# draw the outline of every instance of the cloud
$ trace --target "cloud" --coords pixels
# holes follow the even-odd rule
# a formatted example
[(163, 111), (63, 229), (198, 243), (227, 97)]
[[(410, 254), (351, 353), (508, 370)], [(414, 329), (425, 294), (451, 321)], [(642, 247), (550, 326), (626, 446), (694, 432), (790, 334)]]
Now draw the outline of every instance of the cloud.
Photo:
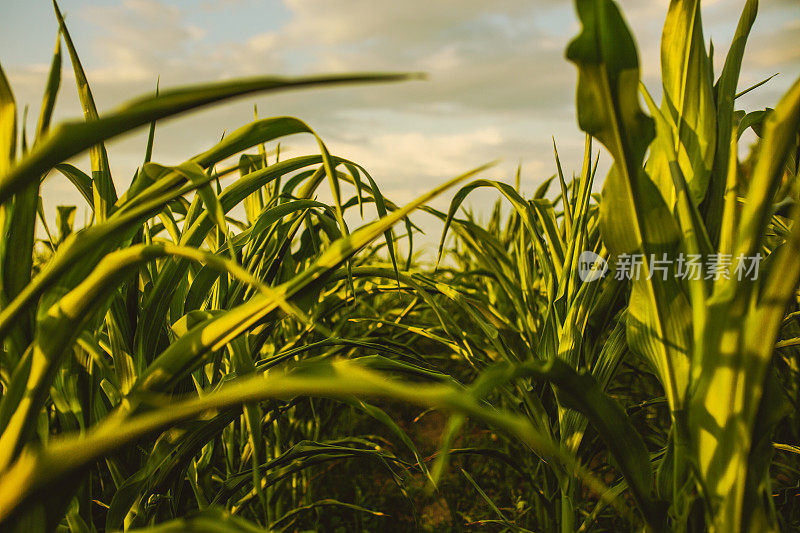
[[(440, 181), (501, 156), (504, 161), (491, 176), (511, 179), (518, 159), (524, 159), (524, 181), (530, 188), (553, 172), (551, 135), (556, 135), (566, 172), (581, 163), (583, 138), (574, 117), (575, 67), (564, 59), (564, 48), (579, 29), (571, 2), (552, 0), (405, 0), (285, 0), (281, 3), (250, 0), (200, 0), (190, 9), (186, 3), (161, 0), (122, 0), (114, 4), (93, 0), (74, 0), (70, 24), (101, 111), (153, 89), (158, 75), (163, 87), (266, 73), (293, 74), (333, 71), (426, 71), (429, 80), (386, 85), (352, 86), (253, 97), (158, 125), (155, 156), (160, 163), (175, 164), (216, 142), (223, 130), (230, 131), (252, 119), (252, 103), (258, 102), (260, 115), (295, 115), (305, 120), (321, 134), (333, 152), (363, 163), (399, 202)], [(763, 3), (742, 74), (743, 85), (754, 83), (776, 70), (794, 73), (800, 64), (800, 33), (795, 0), (773, 0)], [(621, 0), (622, 9), (637, 38), (644, 77), (650, 90), (658, 94), (661, 30), (668, 6), (667, 0)], [(744, 0), (706, 0), (703, 5), (704, 37), (715, 42), (717, 72), (721, 67)], [(19, 100), (38, 105), (48, 67), (45, 63), (9, 69)], [(111, 144), (112, 162), (119, 185), (127, 182), (143, 151), (142, 132)], [(788, 73), (738, 103), (749, 108), (771, 106), (792, 80)], [(70, 114), (80, 113), (66, 74), (60, 106)], [(290, 154), (314, 149), (312, 141), (297, 137), (284, 141)]]
[(401, 53), (434, 42), (439, 42), (469, 34), (492, 23), (491, 16), (511, 19), (518, 16), (528, 15), (537, 9), (555, 2), (521, 2), (513, 0), (497, 0), (490, 2), (479, 0), (449, 0), (435, 1), (411, 0), (404, 2), (361, 0), (342, 0), (335, 2), (323, 0), (284, 0), (294, 16), (286, 29), (286, 35), (304, 39), (313, 39), (327, 45), (398, 44), (402, 45), (394, 52)]
[(750, 49), (748, 56), (754, 66), (764, 69), (796, 68), (800, 62), (800, 18), (786, 21), (775, 31), (757, 38)]
[(355, 139), (335, 142), (336, 152), (358, 162), (376, 173), (398, 183), (405, 181), (403, 177), (397, 174), (397, 169), (402, 169), (403, 174), (416, 176), (420, 179), (443, 178), (454, 176), (463, 172), (468, 168), (484, 163), (487, 153), (496, 152), (503, 143), (505, 137), (497, 127), (458, 133), (444, 134), (426, 134), (414, 131), (381, 134), (369, 136), (359, 136)]
[(205, 29), (186, 23), (181, 11), (176, 7), (157, 0), (124, 0), (120, 6), (88, 6), (81, 15), (87, 20), (96, 23), (103, 29), (103, 36), (95, 44), (93, 50), (100, 58), (102, 65), (91, 69), (94, 83), (122, 83), (135, 81), (152, 80), (154, 73), (170, 71), (174, 69), (183, 70), (190, 56), (188, 44), (193, 42), (200, 43), (207, 33)]

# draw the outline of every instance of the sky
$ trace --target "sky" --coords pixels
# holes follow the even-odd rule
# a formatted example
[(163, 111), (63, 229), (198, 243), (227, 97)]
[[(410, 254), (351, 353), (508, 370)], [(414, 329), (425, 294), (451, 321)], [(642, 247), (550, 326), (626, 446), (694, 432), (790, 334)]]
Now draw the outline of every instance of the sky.
[[(294, 75), (353, 71), (426, 72), (427, 80), (393, 84), (311, 89), (290, 93), (249, 96), (158, 125), (153, 161), (175, 165), (216, 143), (222, 135), (252, 120), (255, 103), (260, 117), (290, 115), (303, 119), (323, 138), (331, 153), (357, 161), (369, 170), (386, 196), (398, 203), (407, 202), (430, 187), (489, 161), (502, 160), (483, 177), (513, 182), (517, 165), (521, 164), (523, 190), (530, 193), (555, 171), (552, 143), (555, 136), (565, 173), (579, 172), (584, 141), (574, 115), (576, 68), (564, 58), (565, 47), (579, 29), (572, 1), (551, 0), (110, 0), (60, 0), (61, 7), (83, 63), (101, 114), (135, 97), (152, 92), (159, 77), (161, 88), (264, 74)], [(0, 0), (0, 62), (12, 85), (19, 108), (30, 104), (29, 130), (34, 128), (56, 35), (56, 24), (50, 0)], [(745, 88), (773, 74), (780, 74), (766, 85), (738, 100), (737, 107), (750, 110), (773, 106), (800, 74), (800, 0), (762, 0), (745, 59), (739, 88)], [(652, 93), (659, 94), (659, 42), (668, 0), (621, 0), (620, 4), (638, 43), (643, 80)], [(714, 42), (716, 72), (721, 68), (745, 0), (705, 0), (702, 5), (705, 38)], [(108, 144), (111, 167), (118, 189), (126, 188), (143, 155), (147, 135), (144, 129)], [(55, 205), (83, 203), (66, 179), (52, 175), (44, 187), (45, 209), (52, 214)], [(55, 120), (81, 115), (67, 59)], [(291, 157), (314, 149), (313, 140), (295, 136), (282, 141), (282, 152)], [(492, 194), (473, 196), (474, 208), (485, 211)], [(82, 157), (78, 165), (88, 170), (88, 157)]]

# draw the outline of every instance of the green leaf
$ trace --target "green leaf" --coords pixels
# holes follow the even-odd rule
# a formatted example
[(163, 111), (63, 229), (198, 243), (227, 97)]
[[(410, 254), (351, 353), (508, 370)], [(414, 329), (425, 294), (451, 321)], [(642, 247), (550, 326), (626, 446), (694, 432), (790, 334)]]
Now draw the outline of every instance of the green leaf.
[[(404, 74), (362, 74), (300, 77), (295, 78), (267, 77), (244, 79), (163, 91), (157, 96), (145, 97), (134, 101), (90, 123), (75, 121), (60, 124), (9, 171), (0, 172), (0, 203), (7, 201), (10, 196), (32, 180), (44, 174), (54, 166), (104, 141), (158, 120), (235, 97), (258, 92), (273, 92), (295, 88), (323, 85), (336, 85), (350, 83), (382, 82), (408, 80), (411, 76)], [(201, 157), (197, 162), (202, 165), (205, 159)]]
[(713, 244), (718, 244), (723, 216), (725, 192), (730, 162), (730, 146), (731, 132), (734, 126), (734, 104), (746, 43), (758, 11), (758, 0), (747, 0), (741, 15), (720, 76), (715, 86), (715, 97), (717, 113), (717, 123), (716, 146), (713, 168), (704, 208), (705, 218), (710, 239)]
[(383, 397), (427, 407), (447, 409), (470, 415), (514, 436), (544, 456), (556, 458), (601, 495), (608, 489), (591, 474), (556, 446), (549, 437), (538, 432), (524, 417), (486, 407), (462, 391), (447, 385), (419, 385), (402, 384), (361, 368), (352, 363), (339, 362), (332, 364), (315, 365), (292, 375), (241, 378), (215, 392), (131, 418), (110, 417), (107, 421), (96, 426), (87, 436), (65, 439), (42, 450), (28, 450), (8, 469), (0, 473), (0, 523), (6, 520), (13, 510), (37, 493), (63, 486), (63, 480), (83, 470), (96, 458), (106, 455), (147, 434), (207, 412), (270, 398), (288, 398), (300, 395), (349, 398), (353, 395)]
[[(664, 26), (661, 44), (661, 64), (663, 95), (661, 110), (667, 127), (657, 132), (657, 136), (670, 135), (665, 141), (673, 147), (674, 159), (685, 178), (692, 202), (697, 206), (704, 198), (713, 165), (717, 130), (711, 66), (706, 52), (702, 26), (699, 0), (672, 0)], [(657, 144), (652, 147), (646, 170), (671, 209), (675, 204), (678, 193), (673, 184), (671, 165), (674, 161)]]
[(15, 100), (10, 86), (3, 70), (0, 65), (0, 176), (6, 174), (14, 163), (16, 151), (17, 113)]
[[(31, 276), (35, 223), (37, 212), (39, 193), (39, 184), (38, 180), (18, 192), (15, 196), (13, 202), (0, 206), (0, 307), (5, 308), (25, 287)], [(16, 154), (17, 132), (17, 118), (16, 105), (12, 90), (3, 71), (0, 66), (0, 176), (13, 165)], [(30, 341), (32, 334), (32, 316), (28, 315), (18, 322), (12, 339), (6, 349), (11, 362), (15, 364)]]
[(652, 275), (651, 258), (671, 258), (673, 266), (680, 235), (674, 219), (658, 189), (644, 172), (642, 164), (646, 149), (654, 137), (653, 121), (641, 111), (638, 96), (639, 70), (636, 46), (616, 5), (609, 0), (577, 0), (578, 11), (583, 25), (582, 31), (569, 45), (566, 56), (579, 67), (578, 92), (578, 118), (581, 129), (601, 140), (615, 160), (604, 185), (600, 210), (600, 227), (604, 242), (612, 255), (612, 264), (623, 254), (640, 254), (643, 265), (633, 281), (628, 316), (628, 340), (633, 350), (646, 358), (656, 370), (673, 410), (680, 409), (688, 382), (690, 325), (689, 305), (672, 273)]
[(36, 132), (36, 143), (46, 134), (49, 128), (61, 80), (62, 55), (61, 50), (61, 37), (60, 32), (58, 33), (53, 57), (46, 87), (43, 99), (42, 107), (38, 121)]
[(500, 383), (526, 376), (530, 376), (548, 381), (555, 386), (559, 403), (567, 408), (576, 410), (585, 416), (600, 435), (620, 467), (649, 526), (658, 531), (663, 531), (666, 525), (665, 506), (653, 498), (653, 475), (648, 452), (642, 439), (620, 406), (606, 395), (595, 379), (585, 373), (579, 373), (558, 358), (547, 361), (532, 361), (517, 365), (497, 365), (484, 373), (481, 379), (485, 380), (486, 386), (496, 387)]
[[(738, 529), (743, 518), (743, 497), (756, 417), (763, 393), (765, 377), (773, 356), (773, 350), (786, 307), (793, 296), (800, 281), (800, 264), (796, 259), (800, 244), (800, 213), (796, 207), (793, 211), (794, 226), (784, 244), (769, 258), (772, 263), (767, 279), (753, 280), (748, 276), (717, 280), (708, 303), (709, 324), (705, 332), (706, 351), (703, 358), (696, 361), (690, 398), (689, 426), (697, 456), (699, 472), (711, 500), (715, 502), (713, 521), (719, 531)], [(751, 176), (750, 186), (735, 234), (732, 256), (734, 267), (741, 257), (750, 258), (762, 252), (767, 226), (772, 215), (772, 199), (784, 174), (786, 159), (796, 146), (800, 122), (800, 78), (784, 96), (766, 121), (757, 160)]]
[[(175, 381), (200, 364), (203, 356), (226, 345), (232, 339), (262, 321), (274, 311), (282, 301), (298, 296), (304, 291), (320, 285), (339, 266), (415, 209), (440, 194), (449, 187), (486, 169), (487, 165), (457, 177), (425, 194), (402, 208), (335, 241), (307, 268), (268, 294), (255, 297), (247, 302), (195, 327), (171, 345), (155, 359), (136, 385), (138, 390), (163, 390), (173, 385)], [(276, 164), (263, 170), (273, 170), (281, 164)]]
[[(93, 205), (95, 215), (100, 222), (104, 221), (111, 211), (117, 200), (117, 194), (112, 178), (105, 145), (101, 142), (90, 147), (90, 157), (92, 169), (93, 194)], [(87, 125), (98, 120), (99, 116), (90, 87), (76, 50), (60, 10), (55, 0), (53, 0), (53, 5), (59, 25), (60, 31), (64, 38), (73, 67), (79, 96)]]

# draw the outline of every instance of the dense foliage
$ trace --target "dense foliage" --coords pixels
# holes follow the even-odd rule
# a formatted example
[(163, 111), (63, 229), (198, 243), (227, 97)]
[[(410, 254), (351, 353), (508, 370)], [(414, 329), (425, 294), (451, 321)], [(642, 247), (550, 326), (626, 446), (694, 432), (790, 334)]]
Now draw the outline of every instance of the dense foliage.
[[(556, 152), (555, 173), (533, 195), (505, 182), (477, 179), (486, 167), (464, 173), (401, 207), (389, 201), (364, 167), (330, 153), (308, 124), (291, 117), (256, 119), (176, 167), (150, 162), (158, 120), (237, 96), (316, 85), (400, 81), (406, 76), (387, 74), (297, 78), (266, 77), (164, 91), (99, 116), (80, 61), (57, 6), (60, 36), (31, 145), (7, 80), (0, 70), (0, 527), (4, 531), (263, 531), (337, 530), (668, 531), (787, 531), (800, 528), (800, 336), (798, 191), (800, 80), (774, 108), (747, 114), (736, 109), (739, 71), (758, 1), (747, 1), (724, 65), (716, 74), (703, 36), (699, 0), (671, 0), (662, 39), (662, 103), (657, 105), (641, 82), (635, 42), (613, 0), (575, 0), (582, 28), (566, 51), (578, 70), (577, 113), (586, 138), (585, 159), (570, 179)], [(124, 132), (150, 125), (142, 164), (125, 191), (117, 191), (103, 142)], [(75, 228), (75, 206), (58, 207), (56, 228), (48, 227), (39, 191), (44, 178), (70, 180), (92, 211), (84, 226)], [(75, 74), (85, 119), (49, 128), (61, 79), (63, 41)], [(417, 209), (440, 218), (443, 231), (436, 266), (414, 260), (412, 212)], [(296, 133), (315, 137), (319, 152), (281, 159), (279, 140)], [(500, 196), (487, 223), (460, 207), (478, 189)], [(724, 263), (711, 275), (685, 277), (678, 270), (685, 255)], [(583, 253), (590, 251), (609, 263), (609, 275), (585, 282)], [(759, 139), (746, 165), (738, 162), (739, 138), (750, 127)], [(429, 201), (460, 182), (446, 214), (430, 207)], [(377, 218), (351, 229), (344, 220), (367, 204)], [(597, 178), (599, 142), (614, 161), (608, 176)], [(750, 257), (763, 258), (757, 276), (736, 275)], [(637, 276), (616, 275), (631, 256), (642, 257)], [(90, 174), (67, 162), (88, 149)], [(319, 201), (323, 187), (332, 202)]]

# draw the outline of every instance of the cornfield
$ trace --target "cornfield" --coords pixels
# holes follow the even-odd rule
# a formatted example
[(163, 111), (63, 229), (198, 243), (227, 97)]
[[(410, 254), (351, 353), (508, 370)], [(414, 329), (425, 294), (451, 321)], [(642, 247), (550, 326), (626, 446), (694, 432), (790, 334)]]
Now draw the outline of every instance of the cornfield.
[[(485, 179), (489, 165), (467, 171), (401, 206), (391, 201), (363, 166), (332, 154), (310, 125), (293, 117), (257, 118), (177, 166), (151, 162), (158, 121), (244, 95), (348, 84), (402, 82), (417, 75), (382, 73), (287, 78), (260, 77), (163, 90), (99, 115), (83, 66), (57, 5), (59, 35), (34, 135), (20, 125), (12, 87), (0, 72), (0, 531), (547, 531), (752, 532), (800, 530), (800, 209), (800, 79), (773, 108), (748, 113), (737, 108), (739, 79), (746, 44), (759, 2), (747, 0), (724, 64), (715, 69), (704, 37), (698, 0), (671, 0), (661, 41), (661, 104), (640, 81), (638, 47), (615, 1), (575, 0), (581, 28), (565, 52), (578, 74), (576, 110), (586, 149), (572, 176), (555, 153), (554, 174), (530, 194), (518, 182)], [(116, 189), (104, 143), (129, 131), (150, 127), (142, 162), (125, 191)], [(59, 206), (54, 229), (47, 224), (40, 189), (44, 179), (70, 181), (90, 209), (90, 216), (76, 228), (74, 206)], [(84, 118), (50, 126), (64, 60), (72, 64)], [(415, 210), (440, 219), (441, 238), (436, 263), (418, 259), (413, 243)], [(311, 136), (319, 150), (292, 158), (280, 155), (279, 142), (292, 135)], [(487, 222), (462, 206), (476, 190), (499, 197)], [(750, 128), (759, 139), (747, 161), (739, 161), (739, 138)], [(685, 276), (686, 258), (717, 267), (699, 276)], [(83, 171), (68, 161), (88, 150), (92, 169)], [(450, 193), (447, 213), (431, 207), (431, 199)], [(600, 155), (614, 162), (606, 176), (597, 176)], [(363, 225), (347, 226), (356, 211)], [(378, 215), (365, 220), (365, 204)]]

